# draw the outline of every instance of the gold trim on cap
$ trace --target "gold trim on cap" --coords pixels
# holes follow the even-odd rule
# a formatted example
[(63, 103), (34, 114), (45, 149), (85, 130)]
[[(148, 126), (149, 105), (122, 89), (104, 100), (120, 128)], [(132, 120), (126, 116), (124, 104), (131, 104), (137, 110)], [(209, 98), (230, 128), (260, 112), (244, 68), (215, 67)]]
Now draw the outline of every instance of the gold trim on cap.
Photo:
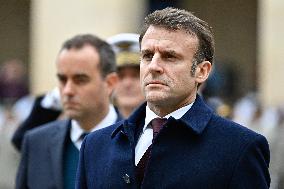
[(123, 51), (124, 52), (119, 52), (116, 56), (117, 64), (118, 66), (131, 65), (129, 64), (139, 65), (140, 61), (140, 54), (138, 53)]

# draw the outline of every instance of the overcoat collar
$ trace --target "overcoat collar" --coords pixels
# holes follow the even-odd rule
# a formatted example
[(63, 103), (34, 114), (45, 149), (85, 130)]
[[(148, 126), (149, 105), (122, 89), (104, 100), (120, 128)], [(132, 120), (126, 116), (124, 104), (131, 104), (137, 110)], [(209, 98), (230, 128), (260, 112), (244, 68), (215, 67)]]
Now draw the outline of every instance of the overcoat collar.
[[(202, 98), (198, 95), (197, 95), (194, 103), (192, 107), (178, 120), (172, 117), (168, 118), (169, 125), (172, 121), (172, 123), (177, 122), (181, 122), (195, 133), (199, 135), (203, 132), (212, 115), (213, 115), (213, 111), (210, 107), (206, 105)], [(134, 140), (134, 135), (137, 128), (137, 122), (139, 126), (140, 125), (144, 123), (145, 116), (146, 110), (146, 102), (145, 102), (132, 113), (129, 118), (119, 123), (115, 130), (112, 133), (112, 139), (118, 132), (125, 133), (132, 140)]]
[(181, 121), (188, 127), (193, 130), (196, 134), (200, 134), (203, 132), (211, 118), (213, 114), (213, 110), (207, 105), (205, 103), (202, 98), (198, 95), (197, 95), (194, 103), (190, 110), (185, 113), (181, 118), (180, 121)]

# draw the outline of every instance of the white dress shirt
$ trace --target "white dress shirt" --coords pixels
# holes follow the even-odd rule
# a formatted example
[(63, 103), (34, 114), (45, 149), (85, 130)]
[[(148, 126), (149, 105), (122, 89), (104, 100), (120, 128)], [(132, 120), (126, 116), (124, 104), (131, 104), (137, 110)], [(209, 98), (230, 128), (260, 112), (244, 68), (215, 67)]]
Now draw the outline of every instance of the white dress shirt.
[[(80, 127), (79, 123), (75, 120), (71, 120), (71, 127), (70, 136), (71, 140), (78, 149), (80, 150), (80, 149), (83, 139), (80, 138), (82, 134), (86, 132), (90, 132), (90, 131), (85, 131)], [(117, 119), (118, 116), (113, 105), (109, 105), (109, 111), (105, 118), (94, 127), (91, 131), (91, 132), (101, 129), (111, 125), (115, 123)]]
[[(150, 122), (155, 118), (160, 117), (154, 113), (147, 105), (146, 108), (146, 113), (145, 122), (142, 133), (141, 134), (138, 140), (138, 142), (135, 148), (135, 164), (136, 166), (148, 148), (152, 143), (153, 135), (153, 130), (149, 125)], [(170, 116), (176, 119), (179, 119), (190, 109), (194, 102), (177, 110), (163, 117), (168, 119)]]

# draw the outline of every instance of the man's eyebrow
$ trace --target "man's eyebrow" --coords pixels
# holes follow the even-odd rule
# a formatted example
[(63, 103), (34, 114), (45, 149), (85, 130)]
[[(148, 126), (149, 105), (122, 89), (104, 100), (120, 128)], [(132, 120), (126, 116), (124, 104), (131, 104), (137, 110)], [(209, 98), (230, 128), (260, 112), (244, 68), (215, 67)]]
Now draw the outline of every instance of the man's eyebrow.
[[(79, 73), (75, 74), (71, 77), (76, 78), (88, 77), (88, 75), (83, 73)], [(63, 74), (58, 73), (56, 74), (58, 78), (60, 78), (67, 77)]]
[(152, 51), (148, 49), (143, 49), (145, 50), (141, 50), (142, 55), (143, 54), (147, 53), (151, 53)]
[(176, 51), (172, 50), (165, 50), (164, 53), (173, 54), (171, 55), (176, 55), (177, 57), (178, 53)]
[(55, 75), (59, 78), (61, 78), (65, 76), (66, 75), (58, 73)]
[(166, 50), (160, 53), (163, 55), (169, 55), (179, 58), (183, 57), (182, 56), (181, 54), (174, 50)]

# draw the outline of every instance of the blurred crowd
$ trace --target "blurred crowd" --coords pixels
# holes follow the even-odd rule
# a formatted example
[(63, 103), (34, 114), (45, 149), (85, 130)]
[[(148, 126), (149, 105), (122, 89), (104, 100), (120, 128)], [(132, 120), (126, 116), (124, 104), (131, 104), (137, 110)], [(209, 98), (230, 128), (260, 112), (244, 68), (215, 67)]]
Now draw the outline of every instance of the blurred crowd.
[[(232, 91), (227, 83), (233, 82), (226, 82), (227, 77), (225, 75), (232, 75), (226, 72), (218, 73), (215, 69), (207, 83), (200, 89), (200, 94), (203, 95), (207, 102), (215, 112), (221, 116), (228, 118), (266, 136), (269, 142), (271, 154), (270, 172), (272, 181), (271, 188), (284, 188), (284, 157), (284, 140), (283, 136), (284, 132), (284, 104), (276, 107), (263, 107), (256, 91), (250, 91), (246, 94), (233, 100), (229, 98)], [(20, 154), (15, 147), (11, 144), (12, 137), (17, 128), (27, 119), (37, 101), (40, 100), (41, 106), (47, 109), (52, 109), (56, 112), (50, 121), (57, 119), (61, 115), (58, 88), (39, 96), (34, 96), (29, 92), (27, 66), (21, 60), (15, 59), (10, 59), (0, 64), (0, 168), (1, 172), (0, 181), (0, 189), (10, 188), (14, 185), (16, 173), (20, 157)], [(120, 78), (127, 78), (118, 85), (112, 96), (112, 101), (115, 106), (118, 107), (123, 117), (127, 117), (133, 110), (133, 105), (138, 106), (143, 100), (142, 95), (138, 92), (140, 89), (132, 86), (139, 86), (139, 63), (138, 46), (134, 46), (129, 43), (120, 43), (119, 38), (124, 36), (116, 36), (108, 40), (108, 42), (116, 45), (116, 49), (118, 65), (130, 65), (131, 69), (122, 71), (120, 70), (119, 74)], [(130, 54), (119, 52), (124, 48), (134, 48), (135, 54), (131, 53), (131, 62), (124, 63), (123, 61), (129, 58)], [(123, 93), (131, 93), (130, 96), (123, 95)], [(121, 94), (122, 98), (116, 98)], [(134, 37), (130, 35), (126, 37)], [(219, 68), (223, 65), (218, 65)]]
[(27, 72), (25, 64), (19, 59), (10, 59), (0, 64), (0, 169), (2, 173), (0, 177), (0, 188), (12, 188), (11, 186), (15, 179), (15, 175), (19, 160), (19, 154), (14, 148), (11, 144), (11, 139), (13, 134), (19, 123), (23, 121), (28, 115), (31, 109), (33, 102), (34, 97), (29, 93), (29, 89), (27, 77)]

